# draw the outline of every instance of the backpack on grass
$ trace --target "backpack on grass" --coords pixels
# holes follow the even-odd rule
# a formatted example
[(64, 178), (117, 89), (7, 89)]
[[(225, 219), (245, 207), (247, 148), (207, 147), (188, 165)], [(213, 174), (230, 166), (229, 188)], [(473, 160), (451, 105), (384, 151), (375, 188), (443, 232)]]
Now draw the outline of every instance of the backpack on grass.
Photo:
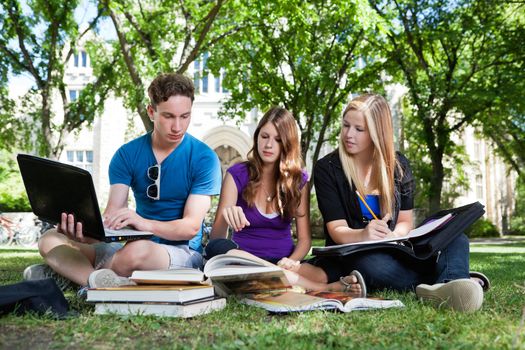
[(19, 316), (28, 312), (33, 312), (41, 315), (49, 312), (59, 318), (67, 317), (69, 305), (62, 292), (58, 287), (53, 279), (48, 279), (25, 281), (15, 284), (0, 286), (0, 315), (4, 315), (13, 312)]

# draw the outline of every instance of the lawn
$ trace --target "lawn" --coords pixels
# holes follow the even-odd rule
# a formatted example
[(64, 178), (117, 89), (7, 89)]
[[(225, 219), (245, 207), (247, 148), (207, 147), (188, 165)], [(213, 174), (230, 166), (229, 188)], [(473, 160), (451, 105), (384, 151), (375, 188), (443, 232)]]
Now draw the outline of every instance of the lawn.
[[(525, 330), (521, 324), (525, 301), (525, 247), (523, 243), (501, 245), (477, 243), (472, 246), (471, 261), (472, 270), (482, 271), (490, 277), (493, 287), (486, 295), (482, 310), (474, 314), (465, 314), (436, 309), (417, 300), (413, 293), (401, 294), (385, 291), (377, 295), (388, 298), (400, 298), (407, 307), (400, 309), (353, 312), (346, 314), (327, 312), (313, 312), (285, 315), (270, 315), (263, 310), (243, 305), (231, 298), (225, 310), (192, 319), (178, 319), (147, 317), (94, 316), (92, 306), (81, 301), (72, 293), (66, 294), (72, 308), (78, 311), (80, 316), (61, 321), (45, 317), (30, 316), (18, 317), (10, 315), (0, 318), (0, 349), (93, 349), (137, 348), (142, 349), (173, 348), (240, 349), (278, 348), (283, 349), (370, 348), (419, 349), (433, 348), (448, 349), (495, 349), (516, 348), (525, 350)], [(21, 281), (23, 268), (30, 264), (42, 262), (36, 250), (5, 248), (0, 250), (0, 285)]]

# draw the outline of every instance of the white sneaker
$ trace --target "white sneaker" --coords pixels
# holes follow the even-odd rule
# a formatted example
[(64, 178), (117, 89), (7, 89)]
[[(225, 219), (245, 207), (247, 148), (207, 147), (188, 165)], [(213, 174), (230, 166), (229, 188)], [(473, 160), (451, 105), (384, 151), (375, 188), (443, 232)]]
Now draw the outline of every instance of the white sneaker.
[(128, 279), (130, 278), (118, 276), (115, 272), (110, 269), (100, 269), (95, 271), (91, 273), (88, 279), (88, 286), (91, 288), (107, 288), (124, 286), (129, 285), (137, 285), (132, 281)]
[(38, 280), (50, 278), (54, 280), (59, 288), (64, 291), (70, 288), (75, 288), (76, 284), (70, 280), (62, 276), (53, 270), (49, 265), (45, 264), (35, 264), (29, 266), (24, 270), (23, 275), (23, 279), (27, 281), (34, 280)]
[(432, 285), (421, 284), (416, 287), (416, 295), (421, 299), (431, 300), (437, 307), (448, 307), (454, 310), (462, 312), (473, 312), (478, 310), (481, 308), (483, 301), (483, 291), (480, 284), (470, 279), (458, 279), (443, 283), (439, 283)]

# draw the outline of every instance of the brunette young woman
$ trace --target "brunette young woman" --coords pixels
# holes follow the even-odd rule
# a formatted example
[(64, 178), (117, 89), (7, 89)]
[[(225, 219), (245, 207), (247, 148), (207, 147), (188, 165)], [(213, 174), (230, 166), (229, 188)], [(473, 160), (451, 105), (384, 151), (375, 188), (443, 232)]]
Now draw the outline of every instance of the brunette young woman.
[[(305, 257), (311, 246), (309, 211), (309, 192), (307, 184), (308, 175), (302, 168), (302, 160), (297, 126), (292, 114), (284, 108), (272, 107), (261, 119), (254, 133), (253, 146), (248, 155), (248, 161), (234, 165), (228, 169), (223, 182), (217, 214), (212, 229), (209, 242), (206, 248), (206, 259), (234, 250), (238, 254), (259, 258), (267, 264), (276, 264), (284, 269), (290, 283), (311, 290), (342, 290), (347, 288), (339, 282), (329, 285), (308, 280), (290, 271), (297, 269), (301, 260)], [(359, 295), (362, 291), (355, 273), (347, 279), (351, 287), (346, 289)], [(297, 232), (297, 244), (294, 244), (291, 229), (294, 219)], [(228, 227), (232, 227), (233, 233), (231, 240), (227, 239)]]
[[(405, 157), (394, 150), (393, 132), (391, 112), (387, 101), (379, 95), (367, 94), (353, 99), (344, 111), (340, 135), (339, 148), (318, 161), (314, 170), (314, 179), (319, 208), (323, 217), (327, 245), (331, 245), (381, 239), (386, 237), (406, 235), (413, 227), (414, 183), (409, 163)], [(315, 258), (297, 269), (298, 273), (316, 282), (327, 283), (339, 280), (353, 270), (360, 270), (369, 291), (388, 288), (399, 291), (414, 290), (419, 297), (432, 300), (460, 311), (474, 311), (480, 308), (483, 300), (482, 282), (489, 286), (487, 281), (469, 279), (469, 240), (462, 233), (439, 255), (425, 261), (415, 261), (402, 254), (373, 251), (358, 253), (345, 257)]]

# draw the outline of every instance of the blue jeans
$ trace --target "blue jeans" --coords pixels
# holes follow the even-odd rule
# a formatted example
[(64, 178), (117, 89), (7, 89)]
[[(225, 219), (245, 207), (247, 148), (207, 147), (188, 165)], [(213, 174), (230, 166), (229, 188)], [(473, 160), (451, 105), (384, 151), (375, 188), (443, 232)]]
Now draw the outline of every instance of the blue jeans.
[[(386, 288), (401, 291), (414, 290), (417, 285), (423, 283), (429, 284), (440, 283), (456, 279), (469, 278), (469, 241), (465, 235), (461, 234), (446, 247), (439, 255), (423, 261), (415, 259), (401, 252), (363, 252), (340, 258), (342, 267), (342, 275), (347, 275), (353, 270), (357, 270), (362, 274), (368, 290), (378, 290)], [(334, 275), (328, 273), (329, 277)]]

